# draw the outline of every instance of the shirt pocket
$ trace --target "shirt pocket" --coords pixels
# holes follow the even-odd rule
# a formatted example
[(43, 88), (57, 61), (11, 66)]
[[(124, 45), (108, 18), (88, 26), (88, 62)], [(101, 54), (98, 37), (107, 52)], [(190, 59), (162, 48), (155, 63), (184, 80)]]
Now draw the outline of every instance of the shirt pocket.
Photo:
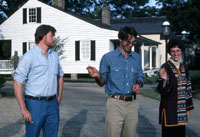
[(118, 67), (113, 67), (115, 68), (111, 68), (111, 78), (114, 80), (121, 80), (123, 77), (123, 69)]

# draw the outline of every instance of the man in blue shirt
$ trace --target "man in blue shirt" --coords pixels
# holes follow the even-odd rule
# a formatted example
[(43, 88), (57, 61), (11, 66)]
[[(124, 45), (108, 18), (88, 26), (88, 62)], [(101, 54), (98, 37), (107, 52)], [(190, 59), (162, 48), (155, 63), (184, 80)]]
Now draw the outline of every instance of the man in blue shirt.
[(135, 130), (137, 126), (138, 118), (138, 105), (136, 101), (136, 94), (140, 92), (140, 88), (143, 84), (143, 73), (141, 63), (141, 59), (139, 55), (131, 50), (135, 42), (137, 35), (137, 33), (134, 28), (129, 27), (125, 27), (119, 30), (118, 35), (120, 46), (115, 50), (104, 55), (100, 63), (100, 69), (99, 71), (95, 68), (91, 66), (87, 67), (90, 76), (95, 78), (96, 82), (101, 86), (105, 85), (105, 91), (108, 95), (107, 106), (106, 104), (105, 121), (105, 137), (120, 137), (121, 131), (123, 137), (134, 137), (135, 133)]
[[(26, 129), (26, 137), (39, 137), (40, 131), (43, 128), (43, 137), (57, 137), (58, 133), (59, 121), (59, 106), (61, 102), (62, 93), (63, 85), (63, 76), (64, 74), (61, 67), (57, 53), (50, 48), (54, 46), (56, 38), (55, 33), (56, 31), (54, 27), (47, 25), (42, 25), (37, 28), (35, 35), (35, 41), (37, 45), (26, 53), (22, 58), (17, 68), (14, 73), (14, 85), (15, 95), (20, 107), (21, 112), (23, 117), (25, 121)], [(23, 87), (25, 83), (25, 100), (24, 102)]]

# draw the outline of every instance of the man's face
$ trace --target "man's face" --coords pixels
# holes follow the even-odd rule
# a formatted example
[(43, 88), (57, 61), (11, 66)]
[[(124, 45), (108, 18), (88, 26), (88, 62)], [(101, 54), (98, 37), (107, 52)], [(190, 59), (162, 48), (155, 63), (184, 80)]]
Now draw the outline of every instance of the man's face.
[(127, 40), (120, 40), (120, 46), (124, 52), (125, 51), (126, 53), (130, 53), (133, 46), (135, 42), (135, 37), (130, 35), (129, 35)]
[(55, 43), (56, 38), (54, 34), (50, 31), (51, 32), (49, 32), (44, 36), (44, 40), (45, 44), (49, 47), (53, 47)]

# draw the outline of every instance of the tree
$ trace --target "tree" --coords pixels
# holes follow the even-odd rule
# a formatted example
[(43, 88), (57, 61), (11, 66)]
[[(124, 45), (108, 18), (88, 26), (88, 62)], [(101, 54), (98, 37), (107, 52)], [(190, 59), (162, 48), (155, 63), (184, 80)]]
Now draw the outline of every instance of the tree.
[(200, 28), (199, 24), (200, 16), (200, 1), (198, 0), (186, 0), (188, 1), (182, 0), (157, 0), (157, 4), (160, 5), (162, 5), (162, 7), (159, 11), (159, 15), (162, 16), (166, 16), (169, 21), (171, 25), (172, 31), (180, 35), (183, 30), (189, 31), (190, 32), (190, 36), (192, 37), (199, 34)]
[(68, 38), (61, 39), (59, 35), (58, 37), (57, 35), (54, 47), (52, 49), (57, 52), (58, 56), (60, 56), (64, 53), (65, 49), (64, 51), (64, 46), (66, 42), (66, 41)]

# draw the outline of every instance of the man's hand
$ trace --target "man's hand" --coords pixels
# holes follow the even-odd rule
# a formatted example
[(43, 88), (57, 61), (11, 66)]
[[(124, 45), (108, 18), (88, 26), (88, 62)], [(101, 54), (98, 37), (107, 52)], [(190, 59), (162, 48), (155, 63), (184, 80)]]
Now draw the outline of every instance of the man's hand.
[(190, 117), (190, 111), (187, 111), (187, 119), (191, 118)]
[(31, 113), (30, 113), (26, 108), (21, 111), (23, 117), (25, 121), (31, 124), (33, 124), (32, 117)]
[(61, 103), (61, 96), (59, 96), (57, 97), (58, 103), (59, 107)]
[(161, 78), (165, 80), (167, 80), (167, 73), (165, 69), (166, 68), (161, 68), (159, 73)]
[(133, 92), (137, 94), (140, 93), (140, 88), (139, 84), (135, 84), (132, 89), (132, 93)]
[(88, 65), (87, 69), (90, 76), (94, 78), (99, 78), (100, 76), (99, 72), (98, 71), (95, 67), (89, 66)]

